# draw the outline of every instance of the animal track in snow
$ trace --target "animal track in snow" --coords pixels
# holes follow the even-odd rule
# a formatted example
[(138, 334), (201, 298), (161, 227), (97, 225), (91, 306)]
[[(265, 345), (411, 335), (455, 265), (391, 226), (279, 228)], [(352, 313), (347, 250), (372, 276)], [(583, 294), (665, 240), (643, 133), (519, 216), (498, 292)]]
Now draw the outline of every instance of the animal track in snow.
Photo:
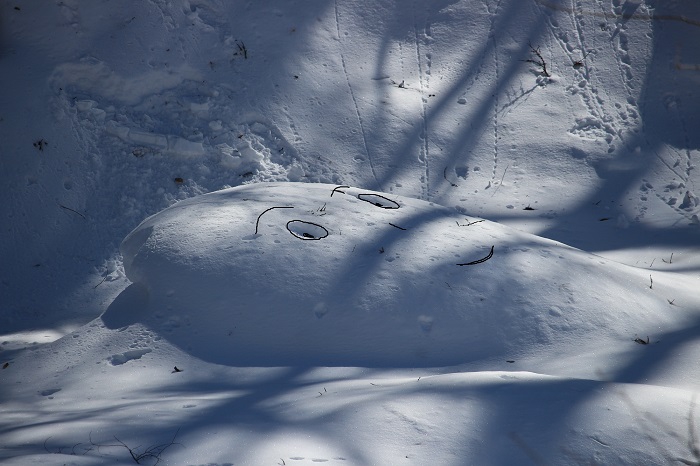
[[(123, 218), (136, 220), (143, 216), (143, 212), (153, 213), (185, 198), (230, 186), (253, 181), (288, 181), (337, 182), (330, 161), (320, 156), (314, 159), (312, 164), (300, 158), (294, 146), (299, 136), (295, 133), (295, 143), (290, 143), (272, 122), (260, 115), (253, 114), (239, 115), (230, 103), (238, 98), (237, 92), (226, 87), (197, 81), (193, 73), (184, 69), (168, 73), (154, 68), (136, 80), (121, 76), (100, 60), (91, 59), (61, 65), (54, 72), (50, 82), (57, 92), (53, 103), (56, 114), (71, 118), (85, 153), (92, 154), (93, 169), (100, 174), (100, 183), (119, 183), (124, 194), (115, 208)], [(114, 230), (118, 214), (99, 222), (107, 229)], [(149, 170), (143, 170), (142, 157), (149, 157)], [(110, 85), (97, 86), (94, 81)]]
[[(355, 113), (359, 127), (361, 133), (365, 151), (376, 186), (380, 190), (379, 181), (370, 151), (366, 132), (353, 87), (352, 87), (346, 64), (345, 56), (342, 52), (342, 45), (341, 48), (340, 57), (343, 71), (352, 101), (354, 105)], [(340, 14), (337, 0), (334, 1), (336, 31), (338, 40), (342, 42), (340, 28)]]
[[(692, 190), (688, 189), (684, 182), (674, 180), (668, 183), (663, 187), (663, 191), (658, 191), (648, 179), (642, 179), (639, 189), (639, 194), (640, 200), (644, 203), (649, 201), (649, 195), (652, 194), (657, 198), (676, 212), (680, 216), (688, 220), (691, 224), (696, 223), (695, 217), (700, 209), (700, 197), (696, 196)], [(645, 214), (648, 209), (646, 205), (642, 205), (639, 210), (640, 212), (636, 220), (644, 218)]]
[[(559, 72), (563, 74), (571, 73), (572, 79), (566, 90), (571, 94), (578, 95), (590, 115), (578, 118), (568, 133), (586, 139), (604, 139), (608, 146), (608, 153), (614, 153), (619, 147), (615, 140), (625, 140), (625, 132), (635, 132), (640, 124), (640, 113), (637, 103), (641, 85), (639, 76), (633, 76), (631, 72), (631, 58), (630, 40), (626, 30), (625, 15), (620, 12), (596, 12), (584, 11), (580, 2), (570, 8), (555, 6), (548, 2), (538, 1), (538, 8), (547, 19), (548, 25), (557, 43), (570, 63), (563, 67), (559, 64)], [(618, 63), (617, 70), (599, 69), (596, 64), (596, 54), (608, 47)], [(625, 101), (615, 101), (611, 92), (616, 88), (622, 88), (621, 94), (626, 95)], [(566, 15), (572, 26), (561, 28), (557, 16)], [(633, 53), (642, 57), (645, 53), (644, 49)], [(615, 20), (616, 27), (611, 28), (607, 25)], [(572, 114), (576, 115), (576, 109), (572, 107)], [(571, 31), (575, 32), (574, 38), (571, 37)], [(593, 16), (599, 20), (590, 20)]]
[[(496, 183), (498, 164), (499, 164), (498, 153), (498, 121), (499, 103), (498, 92), (493, 95), (494, 101), (493, 126), (493, 167), (490, 181), (486, 187), (487, 189), (491, 187)], [(496, 21), (498, 16), (498, 12), (500, 8), (500, 2), (498, 2), (493, 12), (491, 11), (490, 6), (486, 5), (490, 18), (490, 26), (487, 40), (493, 44), (493, 49), (495, 65), (495, 72), (496, 82), (499, 78), (499, 67), (498, 48), (496, 32)]]
[(424, 70), (423, 63), (423, 54), (421, 50), (421, 45), (427, 48), (429, 43), (430, 33), (430, 24), (428, 19), (426, 19), (423, 35), (419, 33), (419, 25), (414, 21), (414, 29), (416, 57), (419, 78), (421, 105), (421, 138), (422, 142), (419, 154), (419, 160), (423, 163), (422, 186), (422, 194), (421, 198), (430, 200), (430, 155), (429, 147), (430, 149), (428, 122), (428, 96), (430, 85), (431, 61), (431, 53), (424, 53), (426, 62)]

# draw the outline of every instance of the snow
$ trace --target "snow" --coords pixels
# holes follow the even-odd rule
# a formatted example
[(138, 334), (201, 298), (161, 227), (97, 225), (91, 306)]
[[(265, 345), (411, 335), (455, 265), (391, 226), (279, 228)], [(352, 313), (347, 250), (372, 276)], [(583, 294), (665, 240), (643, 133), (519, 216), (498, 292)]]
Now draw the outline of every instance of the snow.
[[(247, 185), (187, 199), (147, 219), (124, 240), (121, 247), (125, 272), (130, 281), (128, 307), (118, 298), (102, 317), (115, 329), (141, 320), (165, 339), (201, 359), (227, 365), (324, 365), (399, 367), (452, 365), (482, 359), (536, 357), (540, 361), (588, 352), (624, 351), (635, 331), (665, 333), (685, 317), (690, 321), (695, 313), (683, 310), (696, 301), (683, 302), (670, 319), (665, 296), (674, 296), (692, 283), (656, 272), (656, 294), (649, 290), (648, 271), (615, 263), (552, 241), (473, 217), (468, 224), (458, 212), (427, 202), (352, 188), (287, 182)], [(493, 258), (475, 265), (462, 265), (487, 257), (493, 245)], [(610, 371), (602, 361), (590, 371)], [(143, 308), (139, 316), (132, 309)]]
[(408, 2), (373, 1), (235, 2), (212, 0), (62, 2), (4, 2), (0, 7), (0, 134), (4, 179), (0, 209), (0, 461), (4, 464), (128, 464), (141, 454), (140, 464), (354, 464), (697, 464), (698, 327), (700, 320), (698, 141), (698, 78), (700, 6), (689, 2), (586, 0), (572, 3), (540, 0)]

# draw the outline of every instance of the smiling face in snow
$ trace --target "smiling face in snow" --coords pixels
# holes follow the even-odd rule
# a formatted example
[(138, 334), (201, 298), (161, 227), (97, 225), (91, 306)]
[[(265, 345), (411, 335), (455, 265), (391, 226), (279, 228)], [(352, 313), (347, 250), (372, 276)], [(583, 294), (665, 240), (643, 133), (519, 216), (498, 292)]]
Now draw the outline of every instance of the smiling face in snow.
[[(139, 313), (126, 313), (124, 305), (113, 305), (103, 319), (110, 325), (129, 323), (115, 316), (130, 314), (132, 320), (143, 321), (171, 341), (204, 359), (230, 364), (273, 365), (296, 364), (416, 366), (453, 364), (487, 356), (507, 358), (510, 353), (552, 344), (557, 330), (594, 331), (597, 326), (578, 322), (572, 306), (586, 291), (562, 287), (559, 258), (575, 254), (568, 250), (552, 255), (556, 243), (489, 222), (465, 222), (455, 211), (426, 202), (353, 188), (314, 184), (285, 183), (249, 185), (213, 193), (176, 204), (143, 222), (122, 244), (125, 270), (134, 283), (129, 308), (140, 308)], [(569, 258), (565, 273), (572, 277), (582, 273), (581, 258)], [(602, 274), (588, 280), (600, 281), (600, 286), (614, 287), (614, 281)], [(528, 281), (541, 280), (538, 295), (529, 292)], [(612, 317), (603, 316), (600, 326)]]

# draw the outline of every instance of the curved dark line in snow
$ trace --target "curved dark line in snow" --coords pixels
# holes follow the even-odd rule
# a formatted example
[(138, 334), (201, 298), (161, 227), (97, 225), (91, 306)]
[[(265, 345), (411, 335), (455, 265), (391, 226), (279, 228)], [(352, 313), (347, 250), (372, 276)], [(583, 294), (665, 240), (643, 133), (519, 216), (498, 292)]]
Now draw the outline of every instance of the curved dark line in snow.
[(292, 206), (276, 206), (267, 209), (260, 214), (257, 218), (256, 223), (255, 234), (258, 234), (258, 229), (260, 218), (266, 213), (274, 209), (290, 209), (294, 207)]
[(489, 254), (483, 258), (471, 262), (456, 264), (459, 266), (475, 265), (481, 263), (482, 263), (488, 260), (493, 256), (494, 250), (494, 246), (492, 246)]
[[(319, 240), (328, 236), (328, 230), (324, 227), (316, 223), (299, 220), (290, 220), (286, 225), (287, 230), (294, 236), (302, 240)], [(314, 226), (309, 230), (316, 230), (322, 234), (316, 235), (307, 231), (297, 231), (290, 228), (290, 225), (296, 225), (298, 224), (309, 225)]]
[(384, 196), (376, 194), (364, 193), (357, 194), (357, 198), (361, 200), (369, 203), (377, 207), (385, 209), (397, 209), (401, 206), (396, 202)]

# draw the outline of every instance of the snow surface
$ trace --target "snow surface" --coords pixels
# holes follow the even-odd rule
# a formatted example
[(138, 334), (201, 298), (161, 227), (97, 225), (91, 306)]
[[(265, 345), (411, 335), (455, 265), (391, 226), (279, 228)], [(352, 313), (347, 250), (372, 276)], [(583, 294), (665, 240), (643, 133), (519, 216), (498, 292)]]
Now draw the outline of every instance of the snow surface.
[(0, 3), (0, 167), (5, 176), (0, 207), (0, 461), (4, 464), (134, 464), (130, 451), (144, 464), (230, 465), (381, 464), (697, 464), (700, 303), (700, 191), (696, 164), (700, 149), (700, 2), (643, 0), (515, 0), (227, 2), (223, 0), (19, 1)]
[[(456, 211), (423, 201), (325, 184), (274, 183), (249, 185), (187, 199), (147, 219), (124, 240), (121, 248), (127, 277), (134, 283), (101, 316), (107, 327), (116, 329), (142, 321), (167, 340), (202, 360), (231, 365), (324, 365), (402, 367), (450, 365), (487, 358), (516, 359), (530, 355), (541, 361), (589, 352), (624, 351), (636, 329), (654, 333), (670, 331), (686, 318), (691, 321), (698, 300), (686, 302), (670, 316), (666, 296), (676, 296), (693, 283), (665, 273), (657, 273), (657, 291), (648, 288), (648, 271), (626, 266), (495, 223), (471, 218), (469, 224)], [(492, 245), (494, 252), (488, 262), (460, 266), (488, 256)], [(606, 368), (602, 362), (589, 369), (593, 374)]]

